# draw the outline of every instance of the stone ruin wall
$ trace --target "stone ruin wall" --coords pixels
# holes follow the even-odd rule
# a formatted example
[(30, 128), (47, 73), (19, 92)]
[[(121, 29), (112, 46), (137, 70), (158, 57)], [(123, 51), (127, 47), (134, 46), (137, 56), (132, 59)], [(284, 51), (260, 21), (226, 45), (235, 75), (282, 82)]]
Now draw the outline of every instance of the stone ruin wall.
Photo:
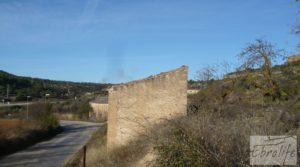
[(109, 92), (109, 104), (108, 121), (107, 144), (108, 151), (126, 144), (131, 140), (135, 139), (138, 134), (143, 134), (145, 129), (150, 127), (155, 123), (157, 123), (165, 119), (171, 119), (179, 116), (186, 115), (187, 109), (187, 74), (188, 68), (185, 66), (171, 71), (148, 77), (142, 80), (134, 81), (124, 84), (117, 85), (112, 87)]

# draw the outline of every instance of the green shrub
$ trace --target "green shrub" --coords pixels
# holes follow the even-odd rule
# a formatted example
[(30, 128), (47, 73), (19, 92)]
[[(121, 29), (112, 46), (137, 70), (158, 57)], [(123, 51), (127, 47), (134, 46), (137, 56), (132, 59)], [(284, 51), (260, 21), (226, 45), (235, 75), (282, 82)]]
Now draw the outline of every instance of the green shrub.
[(52, 109), (52, 105), (50, 104), (46, 104), (43, 111), (42, 110), (42, 114), (40, 118), (39, 119), (40, 124), (43, 129), (50, 130), (54, 130), (58, 128), (59, 127), (59, 123), (58, 120), (54, 114), (53, 115)]
[(78, 117), (81, 119), (88, 119), (89, 117), (89, 112), (93, 111), (92, 110), (92, 109), (89, 103), (87, 102), (81, 104), (77, 113), (78, 113)]
[(46, 114), (41, 118), (40, 123), (42, 128), (45, 129), (50, 130), (54, 130), (58, 128), (59, 127), (59, 123), (57, 117), (56, 119), (55, 115), (51, 114), (47, 113), (49, 114)]

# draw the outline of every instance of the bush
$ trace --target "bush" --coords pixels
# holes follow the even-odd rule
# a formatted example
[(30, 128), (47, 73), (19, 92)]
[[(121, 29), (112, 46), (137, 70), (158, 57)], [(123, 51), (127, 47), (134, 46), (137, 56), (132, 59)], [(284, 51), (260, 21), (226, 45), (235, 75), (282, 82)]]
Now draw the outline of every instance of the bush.
[(39, 119), (40, 124), (42, 128), (50, 131), (53, 130), (57, 129), (59, 127), (59, 123), (58, 120), (54, 114), (53, 115), (52, 109), (52, 105), (50, 104), (46, 104), (44, 107), (44, 111), (43, 109), (42, 114), (40, 118)]
[(78, 117), (81, 119), (88, 119), (89, 117), (89, 113), (90, 111), (91, 113), (92, 109), (89, 103), (87, 102), (83, 103), (82, 103), (79, 108), (78, 113)]
[(40, 123), (42, 128), (47, 130), (51, 130), (49, 131), (57, 129), (59, 127), (59, 123), (57, 117), (56, 119), (55, 115), (49, 113), (45, 114), (40, 120)]
[(166, 123), (155, 128), (157, 130), (154, 134), (156, 140), (154, 143), (157, 154), (157, 166), (167, 167), (168, 166), (193, 166), (197, 167), (216, 166), (224, 166), (228, 167), (241, 166), (248, 166), (249, 162), (249, 141), (251, 135), (292, 135), (299, 134), (297, 127), (291, 122), (284, 122), (280, 120), (280, 112), (272, 107), (256, 109), (256, 111), (250, 111), (253, 109), (245, 107), (238, 110), (235, 108), (234, 118), (231, 117), (232, 107), (224, 107), (222, 111), (224, 113), (216, 112), (201, 111), (197, 114), (187, 117), (183, 117)]

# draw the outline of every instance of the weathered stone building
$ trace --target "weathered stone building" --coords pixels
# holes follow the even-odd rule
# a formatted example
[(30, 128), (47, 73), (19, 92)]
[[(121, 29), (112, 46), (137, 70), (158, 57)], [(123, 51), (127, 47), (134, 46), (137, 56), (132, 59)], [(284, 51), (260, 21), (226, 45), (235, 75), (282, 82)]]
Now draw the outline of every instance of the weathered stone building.
[(188, 95), (192, 95), (196, 94), (201, 90), (199, 89), (188, 89), (187, 92)]
[(179, 116), (186, 115), (187, 109), (187, 74), (188, 68), (185, 66), (171, 71), (148, 77), (142, 80), (133, 81), (125, 84), (116, 85), (111, 88), (109, 92), (109, 102), (108, 123), (107, 146), (109, 150), (125, 145), (131, 140), (135, 139), (138, 134), (142, 134), (148, 128), (155, 123), (161, 122), (166, 119), (171, 119)]
[(99, 97), (97, 98), (93, 101), (92, 101), (89, 103), (93, 110), (93, 111), (89, 113), (89, 116), (90, 120), (100, 121), (104, 121), (107, 120), (108, 104), (108, 97)]

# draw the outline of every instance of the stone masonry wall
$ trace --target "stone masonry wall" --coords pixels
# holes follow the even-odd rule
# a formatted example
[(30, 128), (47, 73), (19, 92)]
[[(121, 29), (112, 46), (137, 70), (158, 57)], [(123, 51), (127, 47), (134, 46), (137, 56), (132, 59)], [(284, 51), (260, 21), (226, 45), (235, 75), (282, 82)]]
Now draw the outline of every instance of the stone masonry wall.
[(152, 125), (166, 119), (171, 119), (178, 116), (186, 115), (187, 109), (187, 74), (188, 68), (185, 66), (171, 71), (148, 77), (142, 80), (134, 81), (124, 84), (117, 85), (112, 87), (109, 92), (109, 104), (108, 121), (107, 144), (108, 151), (126, 144), (131, 140), (132, 140), (139, 134), (144, 133), (144, 130)]

